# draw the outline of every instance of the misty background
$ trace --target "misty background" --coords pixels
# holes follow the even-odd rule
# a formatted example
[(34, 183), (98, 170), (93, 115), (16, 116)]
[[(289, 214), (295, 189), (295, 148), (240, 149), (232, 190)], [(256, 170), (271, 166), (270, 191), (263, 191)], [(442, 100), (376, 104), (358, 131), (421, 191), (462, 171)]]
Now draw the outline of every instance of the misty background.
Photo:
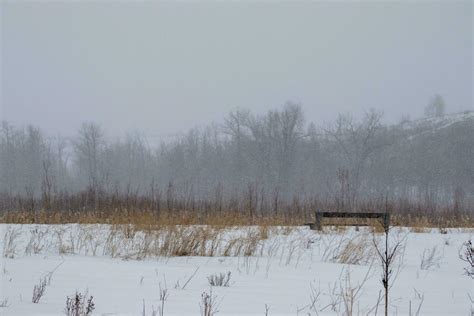
[(473, 5), (471, 1), (412, 1), (270, 2), (196, 2), (53, 1), (1, 1), (2, 86), (1, 119), (20, 125), (32, 124), (40, 127), (49, 135), (74, 136), (82, 123), (92, 121), (101, 124), (110, 135), (121, 136), (133, 128), (153, 137), (180, 134), (193, 127), (204, 126), (213, 121), (221, 122), (228, 111), (240, 107), (262, 113), (291, 101), (302, 104), (309, 121), (320, 123), (333, 121), (339, 113), (351, 112), (360, 117), (364, 111), (373, 108), (384, 111), (386, 121), (395, 122), (405, 115), (415, 118), (422, 116), (424, 107), (435, 93), (443, 96), (451, 113), (473, 108), (472, 52), (473, 38)]
[(474, 200), (473, 36), (473, 5), (471, 1), (448, 2), (228, 2), (22, 2), (4, 1), (1, 5), (2, 62), (0, 148), (0, 207), (8, 209), (16, 196), (41, 197), (44, 208), (54, 199), (67, 201), (72, 194), (86, 194), (88, 202), (100, 196), (110, 197), (151, 196), (153, 200), (180, 201), (183, 208), (194, 208), (195, 201), (238, 201), (248, 209), (277, 209), (281, 201), (297, 203), (319, 200), (333, 201), (339, 209), (355, 209), (363, 201), (388, 199), (423, 203), (424, 209), (435, 210), (441, 205), (449, 205), (455, 210), (465, 210)]

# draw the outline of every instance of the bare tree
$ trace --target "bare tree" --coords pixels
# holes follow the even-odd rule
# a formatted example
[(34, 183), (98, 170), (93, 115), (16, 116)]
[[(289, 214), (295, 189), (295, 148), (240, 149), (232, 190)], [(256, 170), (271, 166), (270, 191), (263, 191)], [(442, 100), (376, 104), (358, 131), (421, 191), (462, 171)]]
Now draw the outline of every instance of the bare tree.
[(87, 183), (89, 190), (90, 188), (96, 197), (101, 186), (101, 155), (104, 144), (103, 133), (99, 125), (92, 123), (85, 123), (80, 127), (78, 139), (74, 142), (74, 146), (76, 154), (77, 163), (79, 170), (87, 175)]
[[(94, 196), (101, 198), (108, 194), (124, 198), (127, 203), (140, 197), (153, 199), (152, 205), (158, 209), (168, 202), (169, 208), (207, 211), (230, 209), (256, 215), (272, 212), (277, 215), (281, 211), (302, 213), (331, 202), (331, 207), (348, 210), (363, 207), (383, 196), (406, 203), (418, 200), (426, 211), (435, 211), (442, 204), (454, 210), (458, 219), (468, 213), (474, 197), (474, 145), (472, 115), (459, 114), (461, 120), (416, 120), (400, 125), (382, 125), (380, 112), (370, 111), (361, 119), (341, 115), (334, 124), (322, 129), (313, 124), (306, 126), (302, 109), (298, 104), (289, 102), (284, 106), (259, 115), (243, 110), (233, 110), (218, 129), (215, 125), (197, 129), (152, 147), (143, 135), (136, 132), (109, 142), (97, 124), (84, 124), (72, 140), (46, 137), (36, 127), (17, 128), (5, 122), (0, 125), (0, 205), (3, 211), (16, 208), (24, 211), (59, 206), (55, 204), (80, 192), (83, 203), (94, 203)], [(89, 189), (89, 195), (82, 196), (85, 189)]]
[(245, 156), (245, 145), (249, 137), (249, 131), (248, 126), (250, 115), (250, 111), (237, 109), (239, 110), (231, 111), (225, 119), (223, 129), (224, 134), (229, 135), (234, 146), (233, 147), (234, 156), (232, 160), (234, 163), (234, 172), (236, 176), (235, 179), (237, 180), (233, 185), (238, 186), (244, 183), (244, 168), (246, 159)]
[(42, 176), (41, 187), (42, 195), (43, 209), (47, 210), (50, 208), (51, 204), (52, 195), (55, 178), (54, 169), (53, 171), (54, 165), (54, 158), (51, 146), (53, 145), (49, 141), (45, 149), (44, 156), (42, 162)]
[(356, 203), (364, 169), (368, 159), (370, 158), (372, 154), (386, 145), (385, 141), (379, 137), (382, 127), (381, 120), (382, 114), (371, 109), (364, 117), (361, 121), (356, 121), (352, 116), (346, 115), (340, 115), (333, 126), (325, 129), (326, 134), (335, 141), (345, 162), (345, 166), (341, 166), (343, 170), (348, 170), (347, 178), (349, 178), (348, 186), (351, 194), (348, 198), (348, 203), (349, 208), (354, 208)]
[(257, 180), (265, 179), (264, 184), (269, 187), (277, 187), (280, 194), (284, 196), (288, 193), (292, 175), (291, 171), (295, 159), (298, 142), (305, 136), (304, 131), (304, 117), (302, 109), (300, 105), (292, 102), (287, 102), (282, 111), (274, 110), (261, 117), (250, 117), (248, 120), (248, 126), (250, 130), (253, 146), (252, 159), (256, 162), (257, 168)]
[(289, 192), (290, 179), (292, 166), (294, 163), (296, 152), (297, 144), (304, 136), (304, 116), (301, 105), (289, 102), (285, 106), (281, 113), (277, 113), (278, 127), (276, 134), (279, 152), (278, 153), (279, 176), (278, 181), (279, 186), (284, 188), (285, 192)]

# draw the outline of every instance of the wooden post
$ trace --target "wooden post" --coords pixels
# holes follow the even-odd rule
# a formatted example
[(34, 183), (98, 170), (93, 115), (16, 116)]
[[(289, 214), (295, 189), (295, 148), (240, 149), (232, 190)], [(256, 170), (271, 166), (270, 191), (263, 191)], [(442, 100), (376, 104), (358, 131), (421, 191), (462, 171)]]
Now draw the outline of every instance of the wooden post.
[(384, 229), (386, 233), (388, 233), (390, 225), (390, 215), (387, 211), (384, 215), (383, 220)]
[(316, 229), (320, 231), (321, 229), (322, 231), (321, 215), (321, 213), (317, 211), (316, 211), (315, 215), (316, 221)]

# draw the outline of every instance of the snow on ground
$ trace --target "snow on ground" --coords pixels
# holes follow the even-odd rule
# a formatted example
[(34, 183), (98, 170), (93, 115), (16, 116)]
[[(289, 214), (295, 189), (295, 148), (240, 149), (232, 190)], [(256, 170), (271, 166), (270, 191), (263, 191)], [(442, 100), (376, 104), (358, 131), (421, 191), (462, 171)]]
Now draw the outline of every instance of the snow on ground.
[[(159, 304), (159, 288), (167, 288), (170, 294), (165, 302), (164, 315), (200, 315), (201, 293), (210, 291), (208, 275), (231, 272), (230, 287), (213, 287), (212, 292), (219, 304), (217, 315), (265, 315), (265, 305), (269, 307), (268, 315), (343, 315), (350, 300), (350, 293), (354, 294), (353, 315), (375, 315), (375, 307), (382, 289), (380, 280), (381, 268), (373, 250), (373, 234), (367, 231), (330, 231), (321, 233), (302, 227), (293, 229), (281, 228), (270, 229), (267, 239), (259, 240), (257, 244), (241, 244), (242, 249), (252, 246), (245, 257), (238, 247), (224, 255), (224, 250), (235, 236), (255, 236), (256, 228), (243, 228), (218, 232), (215, 257), (190, 256), (174, 257), (155, 256), (151, 248), (155, 245), (138, 232), (119, 242), (123, 250), (110, 252), (111, 229), (104, 225), (9, 225), (1, 224), (2, 252), (0, 278), (0, 303), (7, 299), (7, 307), (0, 307), (0, 315), (64, 315), (66, 298), (78, 291), (92, 295), (96, 308), (93, 315), (142, 315), (144, 305), (148, 316)], [(459, 258), (459, 252), (464, 242), (472, 238), (473, 230), (452, 229), (446, 235), (435, 231), (415, 234), (408, 229), (395, 228), (391, 233), (392, 240), (401, 240), (404, 247), (397, 259), (394, 268), (395, 279), (390, 298), (390, 315), (408, 315), (411, 303), (413, 316), (421, 303), (420, 315), (470, 315), (472, 307), (468, 295), (474, 298), (474, 281), (462, 273), (465, 265)], [(33, 288), (41, 277), (46, 277), (50, 271), (52, 275), (44, 295), (37, 304), (31, 303)], [(155, 235), (156, 247), (163, 247), (167, 239)], [(140, 247), (148, 247), (149, 255), (138, 255)], [(378, 315), (383, 315), (383, 302), (378, 305)], [(421, 267), (422, 257), (425, 257), (425, 267)], [(340, 262), (351, 262), (357, 264), (345, 264)], [(313, 305), (312, 296), (317, 297)]]

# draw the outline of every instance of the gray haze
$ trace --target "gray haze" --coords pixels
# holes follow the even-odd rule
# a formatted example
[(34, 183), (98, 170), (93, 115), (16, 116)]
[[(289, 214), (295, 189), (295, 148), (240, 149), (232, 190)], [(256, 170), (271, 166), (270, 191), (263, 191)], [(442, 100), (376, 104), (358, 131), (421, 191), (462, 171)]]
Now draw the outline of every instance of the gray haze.
[(138, 129), (148, 135), (174, 134), (213, 121), (221, 121), (228, 112), (236, 107), (248, 108), (257, 113), (279, 106), (290, 100), (302, 103), (308, 121), (320, 122), (334, 120), (338, 111), (359, 113), (370, 108), (382, 109), (389, 120), (398, 120), (404, 113), (416, 118), (422, 115), (424, 106), (436, 92), (445, 98), (448, 113), (473, 108), (473, 5), (471, 1), (421, 2), (311, 2), (289, 3), (251, 2), (216, 3), (98, 2), (32, 2), (2, 1), (1, 14), (2, 42), (2, 93), (0, 118), (18, 125), (33, 123), (49, 134), (74, 135), (83, 121), (94, 121), (101, 124), (109, 134), (120, 134), (131, 129)]

